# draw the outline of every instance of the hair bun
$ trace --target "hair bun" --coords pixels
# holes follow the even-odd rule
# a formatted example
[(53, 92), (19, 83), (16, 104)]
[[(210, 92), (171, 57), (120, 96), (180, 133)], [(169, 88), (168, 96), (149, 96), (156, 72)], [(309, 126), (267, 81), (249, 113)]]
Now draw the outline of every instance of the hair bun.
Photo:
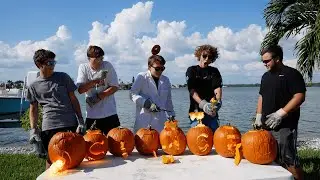
[(154, 45), (151, 51), (151, 52), (153, 55), (157, 55), (160, 51), (161, 49), (160, 45)]

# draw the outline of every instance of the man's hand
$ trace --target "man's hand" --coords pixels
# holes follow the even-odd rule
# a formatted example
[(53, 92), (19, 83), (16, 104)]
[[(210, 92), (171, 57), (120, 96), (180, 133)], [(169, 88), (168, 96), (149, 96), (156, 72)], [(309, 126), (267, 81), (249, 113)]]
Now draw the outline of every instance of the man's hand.
[(159, 107), (149, 99), (147, 99), (144, 104), (144, 108), (145, 108), (152, 112), (159, 112), (160, 111), (160, 107)]
[(199, 105), (200, 108), (203, 109), (204, 112), (209, 115), (213, 117), (216, 116), (216, 111), (213, 110), (212, 104), (206, 101), (207, 100), (202, 100)]
[(107, 76), (108, 71), (106, 70), (100, 70), (99, 72), (93, 75), (93, 80), (104, 80)]
[(78, 126), (76, 130), (77, 133), (83, 135), (85, 134), (85, 130), (84, 121), (82, 117), (78, 117), (77, 119), (78, 123)]
[(218, 102), (212, 107), (214, 108), (216, 112), (220, 110), (218, 109), (220, 109), (222, 105), (222, 101), (220, 100), (216, 101)]
[(101, 99), (98, 95), (98, 94), (93, 95), (95, 96), (89, 97), (90, 96), (86, 97), (86, 102), (91, 108), (100, 101), (101, 101)]
[(283, 118), (287, 116), (287, 112), (285, 112), (282, 108), (277, 111), (273, 113), (266, 116), (267, 119), (265, 123), (269, 128), (274, 129), (278, 127), (281, 123)]
[(253, 127), (256, 129), (262, 127), (262, 123), (261, 118), (262, 120), (262, 115), (263, 114), (260, 113), (256, 114), (255, 123), (254, 121)]
[(29, 135), (29, 142), (32, 144), (39, 142), (41, 142), (40, 133), (38, 129), (36, 128), (34, 128), (30, 130), (29, 133), (30, 137)]

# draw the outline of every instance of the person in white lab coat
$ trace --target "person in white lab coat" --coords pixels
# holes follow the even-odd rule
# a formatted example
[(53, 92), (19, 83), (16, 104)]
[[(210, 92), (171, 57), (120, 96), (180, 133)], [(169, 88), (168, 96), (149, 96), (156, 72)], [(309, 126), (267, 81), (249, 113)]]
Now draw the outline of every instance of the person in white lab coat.
[(160, 133), (164, 127), (164, 122), (169, 118), (174, 118), (175, 114), (172, 101), (171, 94), (171, 85), (170, 81), (168, 77), (163, 75), (162, 74), (165, 69), (165, 65), (166, 61), (161, 55), (157, 55), (160, 51), (160, 45), (155, 45), (151, 51), (153, 55), (149, 57), (148, 62), (148, 71), (139, 73), (137, 77), (130, 90), (130, 98), (136, 105), (136, 119), (134, 125), (134, 132), (136, 132), (141, 128), (145, 128), (149, 125)]

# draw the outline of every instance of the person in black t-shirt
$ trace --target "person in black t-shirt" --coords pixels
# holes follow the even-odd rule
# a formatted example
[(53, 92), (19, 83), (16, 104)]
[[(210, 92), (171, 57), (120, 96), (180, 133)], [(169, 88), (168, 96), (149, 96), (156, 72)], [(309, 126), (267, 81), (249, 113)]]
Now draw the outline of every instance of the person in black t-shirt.
[[(222, 104), (221, 98), (222, 96), (222, 78), (219, 71), (216, 67), (208, 66), (212, 63), (216, 61), (219, 56), (217, 48), (210, 45), (203, 45), (198, 47), (197, 47), (194, 54), (198, 61), (199, 61), (199, 65), (189, 67), (186, 72), (187, 83), (188, 89), (190, 93), (190, 103), (189, 112), (204, 112), (205, 116), (202, 121), (202, 123), (211, 128), (213, 132), (219, 127), (218, 112)], [(215, 98), (218, 102), (213, 108), (210, 102), (211, 98)], [(191, 126), (192, 127), (196, 126), (199, 122), (190, 120)]]
[(278, 153), (277, 162), (292, 173), (296, 179), (302, 179), (302, 171), (299, 165), (299, 160), (297, 154), (297, 134), (298, 122), (300, 115), (300, 105), (304, 102), (306, 89), (305, 83), (302, 75), (296, 69), (286, 66), (282, 63), (283, 59), (283, 52), (281, 46), (275, 45), (264, 49), (261, 51), (262, 61), (265, 65), (268, 71), (262, 75), (257, 108), (257, 112), (254, 124), (255, 128), (263, 128), (271, 131), (277, 140), (278, 144)]

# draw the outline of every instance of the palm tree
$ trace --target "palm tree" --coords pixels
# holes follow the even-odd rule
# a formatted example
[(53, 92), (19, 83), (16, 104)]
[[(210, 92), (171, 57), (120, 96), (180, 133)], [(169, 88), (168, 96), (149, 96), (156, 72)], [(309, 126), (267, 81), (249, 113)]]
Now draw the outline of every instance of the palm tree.
[(320, 69), (320, 10), (320, 5), (319, 0), (271, 0), (267, 5), (267, 6), (264, 10), (264, 18), (266, 21), (266, 25), (270, 30), (266, 35), (261, 45), (262, 48), (272, 44), (278, 44), (281, 38), (285, 37), (286, 39), (290, 37), (298, 34), (303, 33), (304, 37), (298, 41), (295, 45), (295, 51), (297, 51), (298, 60), (297, 63), (297, 68), (303, 75), (308, 80), (312, 81), (313, 72), (315, 68)]

